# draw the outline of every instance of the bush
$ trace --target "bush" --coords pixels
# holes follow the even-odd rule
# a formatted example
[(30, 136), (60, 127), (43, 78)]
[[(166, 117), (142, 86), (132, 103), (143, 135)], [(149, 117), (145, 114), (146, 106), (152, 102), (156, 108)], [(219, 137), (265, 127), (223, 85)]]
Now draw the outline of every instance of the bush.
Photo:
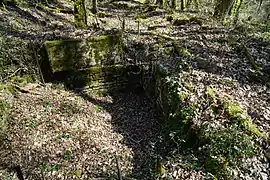
[(241, 159), (255, 154), (256, 148), (252, 137), (246, 134), (242, 131), (236, 125), (226, 128), (226, 129), (210, 131), (204, 135), (210, 142), (202, 148), (206, 155), (205, 167), (207, 171), (211, 172), (211, 173), (219, 178), (228, 176), (228, 167), (234, 167), (239, 164)]
[(11, 79), (10, 78), (6, 79), (7, 77), (16, 75), (20, 76), (28, 74), (38, 74), (37, 65), (36, 61), (33, 57), (33, 50), (29, 45), (29, 41), (27, 40), (22, 39), (13, 37), (5, 37), (5, 35), (0, 35), (0, 81), (4, 79), (7, 80)]

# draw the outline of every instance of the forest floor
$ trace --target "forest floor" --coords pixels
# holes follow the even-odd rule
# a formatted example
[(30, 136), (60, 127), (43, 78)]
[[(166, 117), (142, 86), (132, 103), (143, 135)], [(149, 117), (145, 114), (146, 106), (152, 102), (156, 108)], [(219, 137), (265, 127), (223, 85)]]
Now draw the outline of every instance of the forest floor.
[[(24, 86), (31, 89), (26, 92), (17, 91), (10, 93), (1, 89), (0, 98), (10, 104), (11, 109), (10, 113), (11, 129), (7, 144), (0, 145), (0, 164), (8, 164), (13, 163), (20, 164), (26, 179), (87, 179), (91, 178), (110, 179), (117, 179), (117, 158), (123, 175), (127, 179), (152, 179), (156, 173), (154, 168), (159, 151), (158, 146), (163, 128), (156, 121), (155, 113), (150, 100), (145, 96), (132, 93), (125, 93), (111, 94), (105, 97), (93, 96), (86, 96), (79, 93), (71, 92), (58, 85), (50, 84), (41, 85), (36, 83), (30, 83)], [(270, 46), (269, 39), (261, 36), (260, 31), (253, 34), (245, 34), (220, 25), (206, 13), (198, 12), (173, 13), (157, 8), (153, 11), (138, 1), (129, 2), (123, 1), (100, 5), (98, 17), (98, 24), (84, 29), (77, 29), (74, 25), (72, 11), (72, 1), (60, 0), (57, 5), (31, 4), (19, 7), (9, 6), (1, 7), (0, 14), (0, 31), (3, 37), (15, 39), (21, 39), (41, 44), (47, 40), (76, 38), (80, 39), (113, 31), (115, 29), (121, 29), (125, 18), (125, 36), (127, 36), (127, 46), (131, 43), (154, 44), (165, 40), (168, 47), (173, 47), (172, 41), (177, 41), (191, 53), (191, 57), (182, 61), (191, 64), (191, 71), (185, 75), (192, 77), (193, 84), (197, 87), (197, 92), (201, 92), (208, 86), (213, 87), (218, 94), (226, 96), (231, 100), (238, 102), (248, 113), (259, 130), (268, 137), (270, 132), (270, 85), (268, 80), (270, 76)], [(190, 157), (167, 158), (163, 160), (166, 170), (165, 179), (204, 179), (206, 175), (202, 167), (190, 168), (190, 164), (186, 160), (192, 161), (192, 156), (186, 155)], [(246, 163), (248, 171), (239, 172), (241, 179), (260, 179), (265, 180), (270, 177), (269, 166), (269, 160), (263, 155), (270, 152), (269, 143), (261, 147), (261, 156), (249, 159)], [(173, 66), (177, 60), (173, 57), (169, 57), (169, 61), (164, 62), (156, 53), (152, 56), (168, 66)], [(8, 178), (8, 171), (0, 169), (0, 178)], [(197, 16), (193, 20), (183, 21), (183, 19)]]
[(23, 171), (28, 179), (59, 179), (75, 177), (85, 179), (101, 177), (107, 179), (117, 179), (117, 168), (116, 158), (117, 156), (123, 177), (128, 177), (144, 179), (150, 177), (148, 168), (153, 167), (154, 159), (154, 148), (160, 132), (160, 127), (155, 119), (154, 112), (149, 102), (145, 97), (130, 93), (119, 93), (114, 96), (98, 97), (87, 97), (61, 89), (47, 85), (44, 87), (36, 87), (29, 93), (19, 93), (14, 96), (11, 93), (9, 97), (0, 97), (8, 99), (8, 103), (15, 105), (14, 109), (11, 113), (12, 118), (11, 151), (0, 152), (5, 155), (0, 159), (6, 162), (15, 162), (23, 165)]

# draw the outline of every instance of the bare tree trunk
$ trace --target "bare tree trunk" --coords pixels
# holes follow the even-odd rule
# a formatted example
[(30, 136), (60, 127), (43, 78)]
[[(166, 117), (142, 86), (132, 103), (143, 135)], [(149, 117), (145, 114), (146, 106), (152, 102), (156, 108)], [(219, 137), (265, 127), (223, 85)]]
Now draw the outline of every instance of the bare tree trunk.
[(74, 3), (74, 12), (75, 26), (78, 27), (86, 27), (87, 25), (87, 18), (85, 4), (85, 0), (75, 0)]
[(176, 9), (177, 7), (177, 0), (173, 0), (171, 1), (172, 9)]
[(186, 8), (187, 4), (187, 0), (181, 0), (181, 10), (187, 9)]
[(233, 24), (236, 24), (238, 20), (240, 8), (242, 4), (243, 0), (236, 0), (231, 9), (231, 12), (230, 13), (233, 17), (233, 22), (234, 20)]
[(214, 11), (214, 17), (223, 19), (228, 13), (231, 8), (233, 4), (234, 0), (219, 0), (217, 3), (217, 4)]
[(98, 12), (97, 4), (97, 0), (92, 0), (92, 7), (91, 11), (94, 15), (95, 14)]

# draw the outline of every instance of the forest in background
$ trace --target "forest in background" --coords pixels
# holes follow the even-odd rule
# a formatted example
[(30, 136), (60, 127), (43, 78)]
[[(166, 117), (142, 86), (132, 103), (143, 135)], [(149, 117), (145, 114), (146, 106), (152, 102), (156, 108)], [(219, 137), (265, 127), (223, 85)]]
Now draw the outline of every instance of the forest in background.
[[(267, 180), (269, 176), (270, 89), (270, 0), (178, 0), (135, 1), (38, 0), (1, 0), (0, 5), (0, 142), (0, 179), (87, 179), (92, 178), (115, 179), (255, 179)], [(84, 39), (96, 36), (122, 34), (124, 45), (124, 60), (132, 64), (140, 64), (155, 61), (168, 71), (167, 77), (158, 83), (168, 86), (167, 100), (169, 105), (167, 122), (159, 122), (161, 115), (157, 113), (152, 99), (141, 94), (123, 93), (88, 96), (71, 90), (61, 83), (45, 82), (41, 70), (42, 58), (40, 53), (46, 41)]]

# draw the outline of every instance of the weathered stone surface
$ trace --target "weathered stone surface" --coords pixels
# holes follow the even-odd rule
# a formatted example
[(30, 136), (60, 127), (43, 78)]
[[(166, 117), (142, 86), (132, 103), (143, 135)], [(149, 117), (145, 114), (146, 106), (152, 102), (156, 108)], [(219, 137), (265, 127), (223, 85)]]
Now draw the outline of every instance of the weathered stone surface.
[(46, 76), (49, 81), (61, 81), (71, 88), (87, 88), (110, 91), (110, 90), (131, 89), (142, 88), (144, 82), (148, 82), (148, 80), (151, 76), (150, 69), (151, 65), (149, 64), (139, 65), (135, 63), (131, 63), (127, 64), (127, 62), (123, 60), (123, 42), (120, 35), (110, 35), (108, 36), (102, 36), (89, 38), (85, 40), (74, 40), (52, 41), (47, 41), (45, 44), (44, 58), (42, 69), (43, 75)]
[(109, 66), (98, 66), (92, 67), (82, 70), (55, 73), (54, 79), (63, 81), (70, 87), (80, 87), (84, 87), (95, 89), (106, 89), (110, 90), (117, 89), (123, 89), (129, 86), (135, 87), (136, 86), (140, 86), (143, 74), (142, 67), (132, 65), (128, 66), (118, 65), (113, 65)]
[(122, 56), (122, 40), (120, 35), (111, 35), (105, 36), (94, 37), (83, 40), (69, 40), (47, 41), (45, 44), (45, 48), (49, 63), (50, 68), (51, 66), (52, 73), (63, 71), (79, 70), (87, 68), (94, 66), (105, 65), (110, 65), (121, 64)]

